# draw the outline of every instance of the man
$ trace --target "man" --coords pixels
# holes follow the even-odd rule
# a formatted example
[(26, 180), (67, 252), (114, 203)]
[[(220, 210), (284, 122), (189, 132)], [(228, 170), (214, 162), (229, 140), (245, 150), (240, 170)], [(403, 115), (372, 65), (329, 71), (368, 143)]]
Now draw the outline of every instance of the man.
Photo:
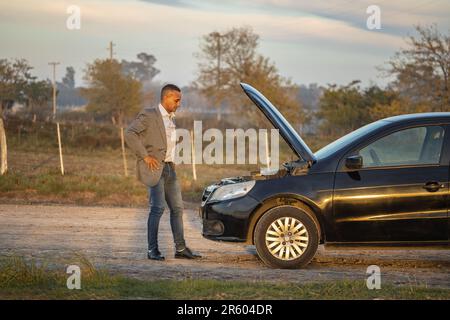
[(181, 190), (176, 174), (174, 162), (176, 140), (175, 125), (173, 118), (181, 102), (181, 90), (173, 84), (169, 84), (162, 87), (159, 106), (155, 108), (144, 108), (126, 130), (125, 137), (126, 143), (135, 153), (137, 157), (137, 178), (149, 188), (149, 196), (150, 210), (148, 220), (148, 259), (161, 261), (165, 259), (158, 248), (158, 231), (160, 219), (164, 211), (166, 201), (170, 210), (170, 222), (176, 249), (175, 258), (195, 259), (202, 257), (192, 252), (185, 244), (182, 215), (183, 209)]

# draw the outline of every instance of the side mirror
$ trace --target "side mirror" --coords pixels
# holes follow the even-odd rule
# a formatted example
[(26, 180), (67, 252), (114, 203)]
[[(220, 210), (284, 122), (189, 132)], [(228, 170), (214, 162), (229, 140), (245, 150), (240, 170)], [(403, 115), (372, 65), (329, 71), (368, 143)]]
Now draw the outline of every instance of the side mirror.
[(362, 168), (363, 166), (363, 160), (362, 156), (358, 155), (354, 155), (356, 156), (351, 156), (347, 158), (346, 159), (345, 164), (347, 168), (357, 170)]

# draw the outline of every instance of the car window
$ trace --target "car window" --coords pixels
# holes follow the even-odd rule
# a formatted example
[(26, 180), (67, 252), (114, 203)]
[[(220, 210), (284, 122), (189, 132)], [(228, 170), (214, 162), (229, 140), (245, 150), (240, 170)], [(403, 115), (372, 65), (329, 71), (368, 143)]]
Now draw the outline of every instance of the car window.
[(381, 120), (368, 124), (356, 130), (351, 132), (329, 144), (317, 151), (314, 155), (318, 158), (325, 158), (347, 147), (351, 144), (357, 139), (366, 135), (386, 125), (388, 122), (384, 120)]
[(432, 164), (439, 164), (444, 135), (444, 128), (440, 126), (424, 126), (406, 129), (390, 134), (370, 144), (359, 151), (359, 155), (363, 157), (363, 168), (372, 167)]

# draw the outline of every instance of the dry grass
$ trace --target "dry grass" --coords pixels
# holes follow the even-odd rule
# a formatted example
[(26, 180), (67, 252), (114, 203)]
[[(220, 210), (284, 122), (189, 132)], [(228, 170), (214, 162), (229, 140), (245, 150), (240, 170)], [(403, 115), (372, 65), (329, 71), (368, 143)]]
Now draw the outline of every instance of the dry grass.
[[(85, 124), (84, 127), (64, 126), (65, 130), (63, 150), (65, 175), (61, 177), (58, 148), (53, 135), (53, 126), (49, 123), (38, 125), (37, 123), (23, 132), (30, 131), (19, 139), (16, 130), (12, 127), (8, 129), (8, 161), (9, 169), (8, 174), (0, 178), (0, 201), (11, 203), (53, 203), (85, 205), (147, 207), (148, 198), (147, 190), (135, 177), (135, 159), (130, 150), (127, 150), (127, 178), (124, 172), (121, 151), (106, 144), (99, 149), (81, 142), (83, 135), (88, 133), (93, 137), (109, 134), (107, 139), (114, 139), (114, 130), (94, 124)], [(177, 170), (184, 200), (198, 204), (203, 190), (207, 185), (216, 182), (225, 177), (248, 175), (252, 171), (258, 171), (259, 167), (255, 165), (197, 165), (197, 180), (193, 180), (192, 165), (178, 165)], [(292, 151), (281, 138), (280, 143), (280, 163), (294, 159)], [(315, 146), (319, 140), (315, 137), (308, 142)]]
[[(135, 161), (134, 156), (128, 154), (128, 177), (124, 176), (122, 159), (119, 151), (105, 150), (86, 152), (82, 150), (64, 155), (65, 175), (61, 175), (59, 168), (59, 161), (57, 150), (51, 150), (51, 152), (29, 152), (11, 150), (9, 154), (9, 172), (0, 179), (0, 198), (3, 202), (24, 203), (55, 203), (85, 205), (102, 205), (143, 207), (147, 206), (148, 196), (147, 190), (135, 177)], [(256, 170), (257, 166), (232, 165), (197, 165), (197, 180), (193, 180), (192, 165), (178, 165), (177, 172), (181, 185), (184, 201), (199, 203), (202, 191), (207, 185), (219, 181), (221, 178), (240, 175), (248, 175), (252, 170)]]

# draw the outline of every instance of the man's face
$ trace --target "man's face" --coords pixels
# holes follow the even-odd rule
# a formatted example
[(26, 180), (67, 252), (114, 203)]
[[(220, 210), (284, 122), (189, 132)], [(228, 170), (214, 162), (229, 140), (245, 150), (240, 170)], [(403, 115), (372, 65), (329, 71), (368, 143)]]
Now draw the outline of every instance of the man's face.
[(174, 112), (177, 110), (181, 103), (181, 92), (175, 91), (169, 91), (163, 98), (161, 102), (162, 105), (166, 110), (168, 113)]

